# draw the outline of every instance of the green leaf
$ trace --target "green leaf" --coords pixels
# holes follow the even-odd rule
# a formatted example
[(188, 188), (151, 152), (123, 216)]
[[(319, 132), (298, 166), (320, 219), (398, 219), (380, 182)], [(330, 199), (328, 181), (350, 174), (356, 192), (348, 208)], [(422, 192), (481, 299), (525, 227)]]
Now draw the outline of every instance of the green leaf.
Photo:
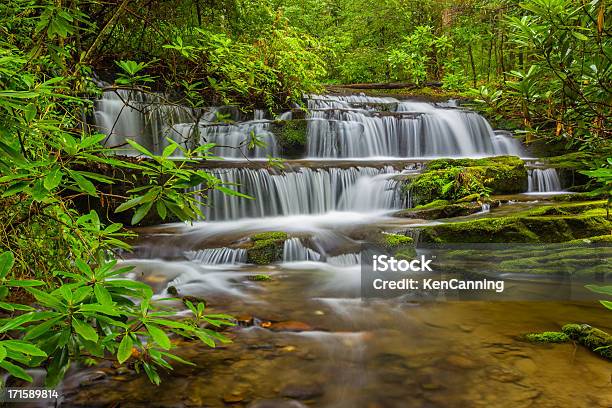
[(605, 307), (608, 309), (612, 310), (612, 301), (602, 300), (600, 300), (600, 303)]
[(152, 202), (148, 202), (137, 209), (134, 214), (131, 221), (132, 225), (134, 225), (141, 221), (148, 213), (152, 206)]
[(79, 310), (82, 312), (88, 312), (101, 313), (106, 314), (112, 316), (118, 316), (120, 315), (119, 311), (109, 304), (103, 305), (105, 304), (86, 304), (81, 306)]
[(99, 303), (103, 305), (112, 305), (113, 301), (112, 302), (112, 297), (108, 291), (103, 285), (98, 283), (94, 287), (94, 293)]
[(0, 362), (4, 360), (7, 354), (7, 352), (5, 348), (1, 343), (0, 346)]
[(40, 290), (33, 288), (29, 287), (25, 289), (33, 295), (36, 299), (41, 305), (57, 309), (64, 309), (65, 307), (60, 300), (53, 296), (47, 293)]
[(44, 180), (44, 185), (45, 189), (50, 190), (48, 191), (55, 189), (61, 182), (63, 175), (63, 174), (60, 168), (55, 168), (48, 173)]
[(123, 338), (118, 348), (117, 359), (122, 364), (130, 358), (132, 351), (133, 342), (130, 336), (127, 333)]
[(581, 41), (588, 41), (589, 39), (588, 37), (581, 33), (574, 31), (572, 31), (572, 35), (576, 38)]
[(147, 149), (136, 142), (130, 139), (125, 140), (136, 150), (145, 155), (149, 157), (154, 157), (155, 155), (148, 150)]
[(8, 349), (24, 354), (34, 356), (46, 357), (47, 355), (45, 352), (29, 342), (16, 340), (7, 340), (1, 343)]
[(79, 335), (85, 339), (90, 341), (97, 342), (98, 340), (98, 334), (94, 328), (82, 321), (73, 317), (72, 321), (72, 325), (75, 330)]
[(158, 214), (162, 220), (165, 220), (167, 215), (167, 211), (166, 207), (163, 202), (162, 200), (156, 202), (156, 207)]
[(0, 255), (0, 278), (5, 278), (12, 267), (14, 263), (14, 257), (11, 251), (6, 251), (1, 254)]
[(32, 321), (35, 315), (31, 313), (28, 313), (12, 318), (0, 328), (0, 333), (4, 333), (10, 330), (16, 329), (25, 323)]
[(589, 285), (584, 286), (591, 291), (597, 293), (604, 294), (612, 296), (612, 285), (605, 286)]
[(139, 196), (131, 199), (123, 203), (116, 208), (115, 212), (117, 213), (122, 212), (135, 206), (139, 204), (143, 197), (144, 196)]
[(97, 191), (94, 185), (77, 171), (70, 171), (70, 175), (77, 184), (80, 189), (84, 192), (92, 196), (97, 196)]
[(40, 286), (45, 285), (45, 282), (38, 280), (10, 280), (6, 281), (6, 286), (19, 287), (29, 287)]
[(24, 340), (30, 340), (38, 338), (44, 334), (48, 334), (52, 327), (62, 320), (64, 316), (60, 316), (44, 322), (38, 325), (28, 329), (27, 333), (24, 337)]
[(165, 332), (158, 327), (150, 324), (145, 324), (146, 327), (149, 333), (152, 337), (155, 342), (161, 347), (167, 350), (171, 348), (171, 343), (168, 337)]
[(27, 374), (25, 370), (18, 366), (5, 360), (0, 362), (0, 367), (4, 368), (8, 373), (14, 377), (22, 379), (29, 382), (32, 382), (32, 377)]

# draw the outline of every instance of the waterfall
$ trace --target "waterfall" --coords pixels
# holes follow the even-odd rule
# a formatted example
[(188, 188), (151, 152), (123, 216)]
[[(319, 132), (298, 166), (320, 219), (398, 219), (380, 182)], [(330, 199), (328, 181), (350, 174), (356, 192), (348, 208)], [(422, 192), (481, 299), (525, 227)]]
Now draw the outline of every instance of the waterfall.
[(344, 266), (357, 265), (361, 263), (361, 255), (358, 253), (348, 253), (339, 255), (335, 256), (326, 258), (327, 263), (335, 265)]
[(203, 264), (231, 264), (246, 263), (247, 257), (246, 249), (221, 247), (222, 248), (211, 248), (195, 251), (186, 251), (185, 256), (191, 261)]
[[(158, 95), (123, 89), (116, 90), (103, 92), (102, 98), (96, 101), (94, 112), (96, 124), (101, 132), (107, 134), (106, 146), (112, 147), (124, 144), (127, 138), (133, 139), (154, 153), (159, 154), (167, 144), (166, 137), (176, 141), (184, 146), (188, 139), (182, 139), (182, 135), (173, 126), (177, 124), (192, 121), (200, 112), (166, 102), (162, 95)], [(129, 147), (121, 149), (121, 153), (131, 154), (136, 153)]]
[(376, 156), (402, 158), (433, 157), (473, 157), (478, 156), (513, 155), (522, 156), (523, 152), (519, 142), (510, 136), (500, 133), (496, 134), (484, 118), (475, 112), (451, 108), (441, 108), (429, 103), (419, 102), (400, 102), (391, 98), (376, 98), (352, 96), (342, 97), (334, 96), (308, 99), (308, 106), (311, 112), (308, 125), (308, 156), (312, 158), (355, 158)]
[(562, 190), (561, 183), (556, 169), (552, 168), (543, 169), (537, 168), (528, 170), (528, 192), (538, 192), (543, 193), (554, 192), (558, 192)]
[[(156, 154), (160, 154), (168, 144), (166, 137), (185, 147), (192, 147), (207, 143), (214, 143), (219, 145), (211, 151), (217, 156), (231, 158), (264, 158), (270, 155), (274, 156), (278, 155), (275, 138), (269, 130), (271, 121), (264, 119), (265, 111), (256, 110), (252, 121), (242, 122), (243, 115), (233, 107), (211, 107), (203, 111), (173, 104), (167, 101), (163, 95), (151, 94), (131, 90), (120, 89), (103, 92), (102, 98), (96, 101), (94, 113), (96, 124), (101, 131), (109, 136), (105, 145), (111, 147), (124, 144), (127, 137), (134, 140)], [(251, 149), (244, 147), (254, 135), (265, 144)], [(127, 146), (121, 153), (134, 154), (138, 153)], [(226, 122), (218, 121), (221, 116)], [(196, 129), (195, 121), (199, 118)], [(194, 134), (197, 128), (198, 137)]]
[(381, 169), (366, 167), (313, 169), (304, 167), (290, 171), (275, 173), (267, 169), (232, 168), (211, 170), (226, 184), (240, 184), (239, 191), (255, 198), (251, 200), (227, 195), (217, 191), (212, 191), (207, 198), (207, 206), (202, 209), (207, 218), (211, 220), (228, 220), (253, 217), (310, 214), (320, 214), (332, 211), (347, 211), (364, 212), (390, 210), (401, 206), (400, 184), (392, 177), (399, 173), (389, 166)]
[(284, 242), (283, 255), (283, 262), (310, 261), (318, 261), (320, 258), (320, 254), (313, 250), (309, 248), (304, 246), (299, 238), (296, 237), (288, 239)]
[[(251, 121), (234, 124), (217, 124), (201, 121), (197, 127), (199, 134), (200, 144), (213, 143), (218, 145), (210, 152), (216, 156), (237, 159), (246, 158), (265, 158), (269, 156), (278, 156), (278, 149), (274, 135), (270, 131), (270, 121), (262, 120), (255, 120)], [(180, 135), (182, 140), (188, 140), (193, 134), (195, 128), (194, 124), (187, 123), (175, 125), (176, 132)], [(247, 144), (252, 137), (256, 137), (263, 142), (263, 145), (258, 145), (251, 149), (248, 148)]]
[[(310, 95), (306, 97), (307, 107), (307, 143), (303, 154), (310, 158), (324, 159), (380, 157), (402, 158), (439, 157), (470, 157), (504, 155), (524, 156), (519, 142), (506, 132), (494, 132), (486, 120), (475, 112), (457, 108), (455, 103), (433, 104), (423, 102), (403, 101), (388, 97), (380, 98), (359, 95), (337, 96)], [(193, 109), (173, 104), (162, 95), (120, 89), (106, 92), (95, 104), (95, 121), (100, 130), (109, 135), (107, 146), (123, 145), (126, 138), (132, 138), (158, 155), (168, 143), (166, 137), (186, 147), (193, 147), (199, 144), (214, 143), (219, 145), (211, 151), (216, 156), (235, 159), (246, 158), (263, 158), (280, 155), (276, 137), (271, 130), (273, 120), (265, 119), (266, 111), (256, 109), (249, 118), (234, 107), (211, 107), (203, 109)], [(254, 136), (264, 143), (250, 150), (245, 147)], [(279, 116), (280, 121), (292, 118), (290, 111)], [(127, 149), (122, 153), (134, 153)]]

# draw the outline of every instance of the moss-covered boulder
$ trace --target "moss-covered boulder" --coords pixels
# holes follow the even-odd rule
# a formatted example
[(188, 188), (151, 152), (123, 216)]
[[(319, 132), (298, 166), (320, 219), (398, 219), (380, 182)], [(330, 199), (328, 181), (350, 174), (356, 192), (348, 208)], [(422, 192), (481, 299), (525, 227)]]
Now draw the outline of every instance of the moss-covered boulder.
[(250, 263), (260, 265), (268, 265), (282, 260), (284, 243), (288, 238), (287, 233), (274, 231), (276, 232), (266, 232), (255, 234), (250, 237), (250, 244), (247, 250), (247, 262)]
[[(476, 213), (482, 210), (482, 204), (475, 202), (464, 202), (451, 204), (444, 200), (437, 200), (425, 206), (420, 206), (413, 209), (407, 209), (399, 211), (394, 214), (397, 217), (421, 219), (432, 220), (436, 219), (457, 217), (461, 216), (465, 216)], [(438, 203), (438, 205), (430, 205), (430, 204)]]
[(562, 242), (577, 239), (608, 234), (612, 226), (605, 216), (573, 216), (551, 217), (491, 217), (461, 222), (440, 224), (421, 228), (420, 238), (423, 242), (440, 243), (539, 243)]
[(378, 239), (378, 243), (396, 258), (399, 259), (413, 259), (416, 255), (414, 240), (413, 238), (402, 234), (382, 233)]
[(409, 191), (413, 205), (420, 205), (429, 203), (437, 199), (455, 201), (471, 195), (470, 201), (482, 195), (497, 194), (513, 194), (527, 191), (528, 175), (524, 163), (520, 158), (512, 156), (502, 156), (493, 158), (479, 159), (439, 159), (429, 162), (426, 166), (425, 171), (416, 177), (406, 182), (404, 190)]
[(292, 119), (288, 120), (283, 120), (275, 121), (272, 126), (272, 131), (276, 138), (278, 144), (281, 150), (281, 155), (286, 158), (293, 159), (304, 157), (306, 155), (307, 137), (307, 121), (303, 119)]
[(592, 351), (609, 360), (612, 360), (612, 336), (609, 334), (603, 331), (585, 324), (568, 324), (562, 327), (562, 332), (572, 339), (583, 345)]
[[(612, 222), (605, 217), (605, 201), (592, 201), (590, 202), (573, 202), (542, 206), (520, 212), (508, 217), (489, 217), (460, 222), (446, 223), (423, 227), (420, 233), (420, 238), (423, 242), (438, 243), (535, 243), (540, 242), (544, 243), (563, 242), (594, 237), (610, 235), (612, 231)], [(597, 238), (598, 241), (604, 241), (604, 238)]]

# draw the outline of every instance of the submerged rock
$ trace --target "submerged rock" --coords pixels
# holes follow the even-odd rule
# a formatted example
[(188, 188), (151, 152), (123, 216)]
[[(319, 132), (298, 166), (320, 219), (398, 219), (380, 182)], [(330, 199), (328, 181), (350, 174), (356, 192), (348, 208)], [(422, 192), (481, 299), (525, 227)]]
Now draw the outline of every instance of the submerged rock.
[(318, 384), (314, 383), (312, 384), (290, 384), (285, 386), (280, 392), (281, 396), (291, 398), (302, 400), (307, 400), (315, 398), (323, 395), (324, 391), (322, 386)]

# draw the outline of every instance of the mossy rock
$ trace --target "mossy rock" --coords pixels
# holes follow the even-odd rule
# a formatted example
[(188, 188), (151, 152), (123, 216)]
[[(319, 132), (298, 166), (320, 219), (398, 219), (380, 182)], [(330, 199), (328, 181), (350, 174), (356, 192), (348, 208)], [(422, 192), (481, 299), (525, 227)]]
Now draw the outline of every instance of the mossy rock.
[(564, 332), (552, 331), (547, 331), (549, 332), (533, 333), (525, 334), (524, 339), (527, 341), (535, 343), (561, 343), (568, 342), (570, 339), (568, 335)]
[(612, 229), (612, 224), (603, 216), (591, 215), (581, 215), (577, 216), (554, 216), (490, 217), (461, 222), (440, 224), (421, 228), (420, 238), (423, 242), (438, 243), (534, 243), (541, 242), (545, 243), (570, 241), (576, 239), (609, 234)]
[(416, 256), (416, 252), (414, 244), (414, 239), (408, 236), (400, 234), (382, 233), (378, 242), (393, 255), (396, 259), (412, 259)]
[(397, 217), (422, 219), (431, 220), (445, 218), (450, 218), (470, 215), (478, 212), (482, 210), (482, 205), (476, 202), (469, 202), (450, 204), (444, 200), (437, 200), (431, 203), (436, 203), (441, 202), (446, 204), (435, 206), (430, 205), (420, 206), (414, 209), (407, 209), (399, 211), (394, 214)]
[(289, 120), (275, 121), (272, 127), (272, 131), (276, 137), (277, 142), (281, 149), (282, 156), (286, 158), (293, 159), (304, 157), (306, 155), (307, 137), (307, 121), (303, 119), (291, 119)]
[(268, 265), (279, 261), (282, 259), (284, 243), (288, 238), (287, 233), (274, 231), (275, 232), (265, 232), (256, 234), (250, 237), (251, 244), (247, 249), (247, 262), (250, 263), (260, 265)]
[(391, 249), (395, 249), (399, 247), (410, 246), (414, 246), (414, 241), (411, 237), (404, 235), (398, 234), (394, 234), (386, 233), (388, 234), (383, 234), (383, 238), (382, 242), (385, 247)]
[(502, 156), (493, 158), (477, 159), (437, 159), (428, 163), (424, 172), (406, 183), (403, 190), (409, 191), (413, 205), (419, 205), (426, 204), (438, 199), (449, 200), (453, 201), (463, 199), (471, 201), (477, 200), (481, 195), (496, 194), (514, 194), (523, 192), (527, 190), (527, 171), (523, 162), (520, 158), (512, 156)]
[(567, 324), (562, 327), (562, 332), (566, 334), (569, 338), (578, 342), (592, 351), (609, 360), (612, 360), (612, 336), (603, 331), (585, 324)]
[(266, 274), (259, 274), (255, 275), (250, 275), (246, 278), (249, 279), (247, 280), (260, 282), (263, 281), (268, 281), (272, 280), (272, 277), (270, 275)]

